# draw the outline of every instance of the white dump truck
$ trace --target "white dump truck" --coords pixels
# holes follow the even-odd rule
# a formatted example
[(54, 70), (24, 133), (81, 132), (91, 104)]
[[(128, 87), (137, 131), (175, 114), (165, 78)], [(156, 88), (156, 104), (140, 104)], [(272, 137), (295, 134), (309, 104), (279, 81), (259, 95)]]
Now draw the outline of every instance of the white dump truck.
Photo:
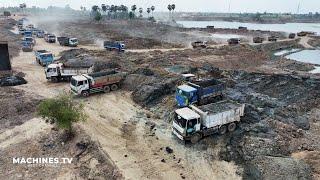
[(241, 104), (228, 100), (210, 104), (197, 107), (193, 105), (183, 108), (175, 110), (175, 117), (173, 122), (173, 126), (172, 130), (174, 135), (175, 135), (180, 139), (184, 141), (190, 141), (194, 143), (198, 142), (201, 138), (215, 133), (225, 134), (227, 131), (231, 132), (235, 130), (240, 119), (244, 114), (244, 109), (245, 105)]
[(127, 73), (114, 70), (110, 70), (110, 71), (101, 72), (89, 74), (85, 74), (72, 77), (70, 85), (71, 90), (74, 94), (79, 95), (86, 97), (93, 93), (102, 92), (108, 93), (106, 92), (108, 92), (117, 90), (120, 86), (121, 83), (124, 79)]
[(47, 79), (52, 81), (53, 82), (58, 82), (61, 80), (65, 80), (70, 81), (72, 76), (80, 75), (82, 74), (91, 73), (93, 67), (77, 66), (68, 66), (62, 63), (54, 63), (48, 65), (45, 70), (46, 78)]

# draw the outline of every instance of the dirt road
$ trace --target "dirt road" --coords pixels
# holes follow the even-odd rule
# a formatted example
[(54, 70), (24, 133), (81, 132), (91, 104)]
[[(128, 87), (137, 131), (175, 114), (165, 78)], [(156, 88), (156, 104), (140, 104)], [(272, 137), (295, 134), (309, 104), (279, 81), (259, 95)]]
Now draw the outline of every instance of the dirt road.
[[(114, 93), (93, 95), (86, 99), (78, 99), (85, 104), (85, 108), (89, 116), (88, 121), (80, 125), (92, 138), (100, 143), (104, 151), (109, 154), (113, 161), (119, 168), (126, 179), (178, 179), (182, 178), (191, 179), (240, 179), (236, 172), (240, 169), (232, 163), (215, 160), (218, 159), (217, 146), (201, 150), (201, 145), (187, 147), (171, 136), (170, 125), (162, 120), (154, 118), (131, 100), (130, 92), (119, 91)], [(54, 84), (46, 81), (44, 73), (44, 68), (36, 64), (33, 52), (21, 52), (20, 55), (12, 60), (13, 69), (26, 73), (25, 79), (29, 82), (27, 84), (15, 87), (38, 96), (51, 97), (57, 96), (60, 93), (69, 90), (68, 83), (62, 83)], [(40, 119), (34, 119), (11, 130), (0, 134), (0, 141), (1, 145), (8, 145), (12, 142), (22, 137), (27, 138), (31, 138), (49, 128), (49, 125), (44, 125), (45, 128), (41, 129), (38, 125), (43, 126), (43, 122), (39, 123)], [(42, 39), (38, 39), (34, 50), (41, 49), (45, 49), (53, 52), (56, 56), (62, 51), (70, 48), (47, 43)], [(169, 147), (173, 149), (173, 153), (168, 153), (165, 147)], [(19, 132), (21, 134), (14, 137), (9, 135)], [(1, 141), (1, 140), (11, 137), (10, 141)]]

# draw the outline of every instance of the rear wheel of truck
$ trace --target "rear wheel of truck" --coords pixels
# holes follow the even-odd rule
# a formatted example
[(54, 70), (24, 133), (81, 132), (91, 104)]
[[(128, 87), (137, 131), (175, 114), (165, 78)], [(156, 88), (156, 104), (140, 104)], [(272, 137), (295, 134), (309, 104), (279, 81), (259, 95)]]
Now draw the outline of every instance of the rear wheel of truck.
[(83, 97), (88, 97), (89, 96), (89, 92), (87, 91), (82, 91), (81, 94)]
[(118, 89), (118, 85), (117, 84), (113, 84), (112, 86), (111, 84), (111, 90), (114, 91)]
[(228, 131), (231, 132), (235, 130), (236, 128), (236, 123), (230, 123), (228, 126)]
[(192, 144), (194, 144), (198, 142), (202, 137), (199, 133), (197, 133), (193, 135), (192, 136), (190, 140)]
[(227, 131), (227, 126), (226, 125), (222, 125), (219, 129), (219, 134), (222, 135), (226, 133)]
[(104, 92), (106, 93), (110, 92), (110, 87), (108, 86), (104, 86), (103, 89)]

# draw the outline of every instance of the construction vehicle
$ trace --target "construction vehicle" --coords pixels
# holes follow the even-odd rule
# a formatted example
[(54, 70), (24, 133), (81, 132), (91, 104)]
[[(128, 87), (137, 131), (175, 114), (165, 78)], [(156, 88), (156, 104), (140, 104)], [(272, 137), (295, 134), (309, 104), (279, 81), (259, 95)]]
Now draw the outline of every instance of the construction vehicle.
[(51, 43), (55, 43), (56, 41), (56, 36), (53, 34), (45, 34), (44, 38), (46, 42)]
[(290, 39), (294, 39), (296, 36), (296, 34), (294, 33), (290, 33), (288, 37)]
[(38, 39), (39, 38), (44, 38), (44, 36), (45, 32), (43, 30), (39, 30), (36, 35)]
[(58, 82), (61, 80), (63, 80), (70, 81), (72, 76), (73, 76), (90, 73), (92, 72), (92, 65), (91, 67), (83, 66), (67, 66), (66, 64), (60, 63), (52, 63), (47, 66), (45, 70), (46, 78), (47, 79), (52, 81), (53, 82)]
[(60, 37), (57, 37), (57, 39), (60, 45), (63, 46), (67, 46), (74, 47), (78, 46), (78, 39), (76, 38)]
[(231, 38), (228, 40), (228, 44), (231, 45), (235, 45), (240, 43), (240, 39), (236, 38)]
[(249, 29), (247, 27), (239, 26), (238, 29), (241, 30), (247, 31)]
[(32, 52), (33, 48), (33, 44), (31, 42), (27, 41), (22, 41), (22, 51), (25, 52)]
[(264, 39), (265, 38), (259, 37), (254, 37), (253, 40), (254, 43), (263, 43)]
[(275, 36), (270, 36), (269, 38), (268, 36), (268, 41), (272, 42), (276, 42), (278, 38)]
[(24, 34), (26, 30), (24, 28), (20, 28), (19, 30), (19, 34), (21, 35), (25, 35)]
[(237, 125), (240, 121), (241, 117), (244, 116), (244, 111), (245, 105), (241, 104), (228, 100), (197, 107), (191, 104), (190, 106), (175, 110), (175, 114), (173, 124), (172, 133), (176, 136), (181, 140), (186, 141), (191, 141), (191, 143), (196, 143), (204, 137), (211, 135), (215, 133), (224, 134), (228, 131), (230, 132), (235, 131)]
[(99, 73), (85, 74), (71, 77), (71, 81), (70, 86), (73, 93), (77, 95), (80, 95), (84, 97), (88, 97), (90, 94), (94, 93), (103, 92), (107, 93), (108, 92), (117, 90), (120, 86), (121, 82), (125, 79), (126, 73), (117, 71), (115, 70), (110, 70), (112, 71), (98, 72)]
[(192, 42), (191, 44), (193, 48), (207, 48), (207, 42), (205, 41), (194, 41), (196, 42)]
[(36, 43), (36, 42), (34, 38), (32, 37), (24, 37), (23, 40), (24, 41), (30, 42), (34, 47)]
[(24, 37), (32, 37), (32, 31), (28, 30), (27, 29), (24, 33)]
[(36, 52), (35, 50), (36, 62), (39, 64), (43, 66), (45, 66), (51, 64), (54, 60), (53, 54), (50, 52), (46, 50), (37, 50)]
[(116, 50), (120, 52), (121, 51), (125, 51), (125, 44), (123, 42), (117, 41), (104, 41), (104, 48), (111, 51), (114, 50)]
[(179, 108), (180, 107), (186, 107), (191, 104), (195, 104), (202, 105), (207, 104), (213, 102), (217, 100), (221, 100), (223, 96), (223, 93), (225, 89), (225, 84), (220, 81), (215, 79), (212, 79), (208, 80), (200, 80), (189, 82), (186, 83), (177, 87), (175, 97)]

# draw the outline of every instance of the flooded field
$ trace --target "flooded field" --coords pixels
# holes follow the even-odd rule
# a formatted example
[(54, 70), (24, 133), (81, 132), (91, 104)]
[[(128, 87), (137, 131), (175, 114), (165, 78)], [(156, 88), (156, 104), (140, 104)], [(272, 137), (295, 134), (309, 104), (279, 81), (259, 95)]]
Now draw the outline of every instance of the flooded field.
[(286, 58), (302, 62), (315, 64), (320, 65), (320, 50), (305, 50), (298, 52), (290, 54), (291, 55), (286, 56)]

